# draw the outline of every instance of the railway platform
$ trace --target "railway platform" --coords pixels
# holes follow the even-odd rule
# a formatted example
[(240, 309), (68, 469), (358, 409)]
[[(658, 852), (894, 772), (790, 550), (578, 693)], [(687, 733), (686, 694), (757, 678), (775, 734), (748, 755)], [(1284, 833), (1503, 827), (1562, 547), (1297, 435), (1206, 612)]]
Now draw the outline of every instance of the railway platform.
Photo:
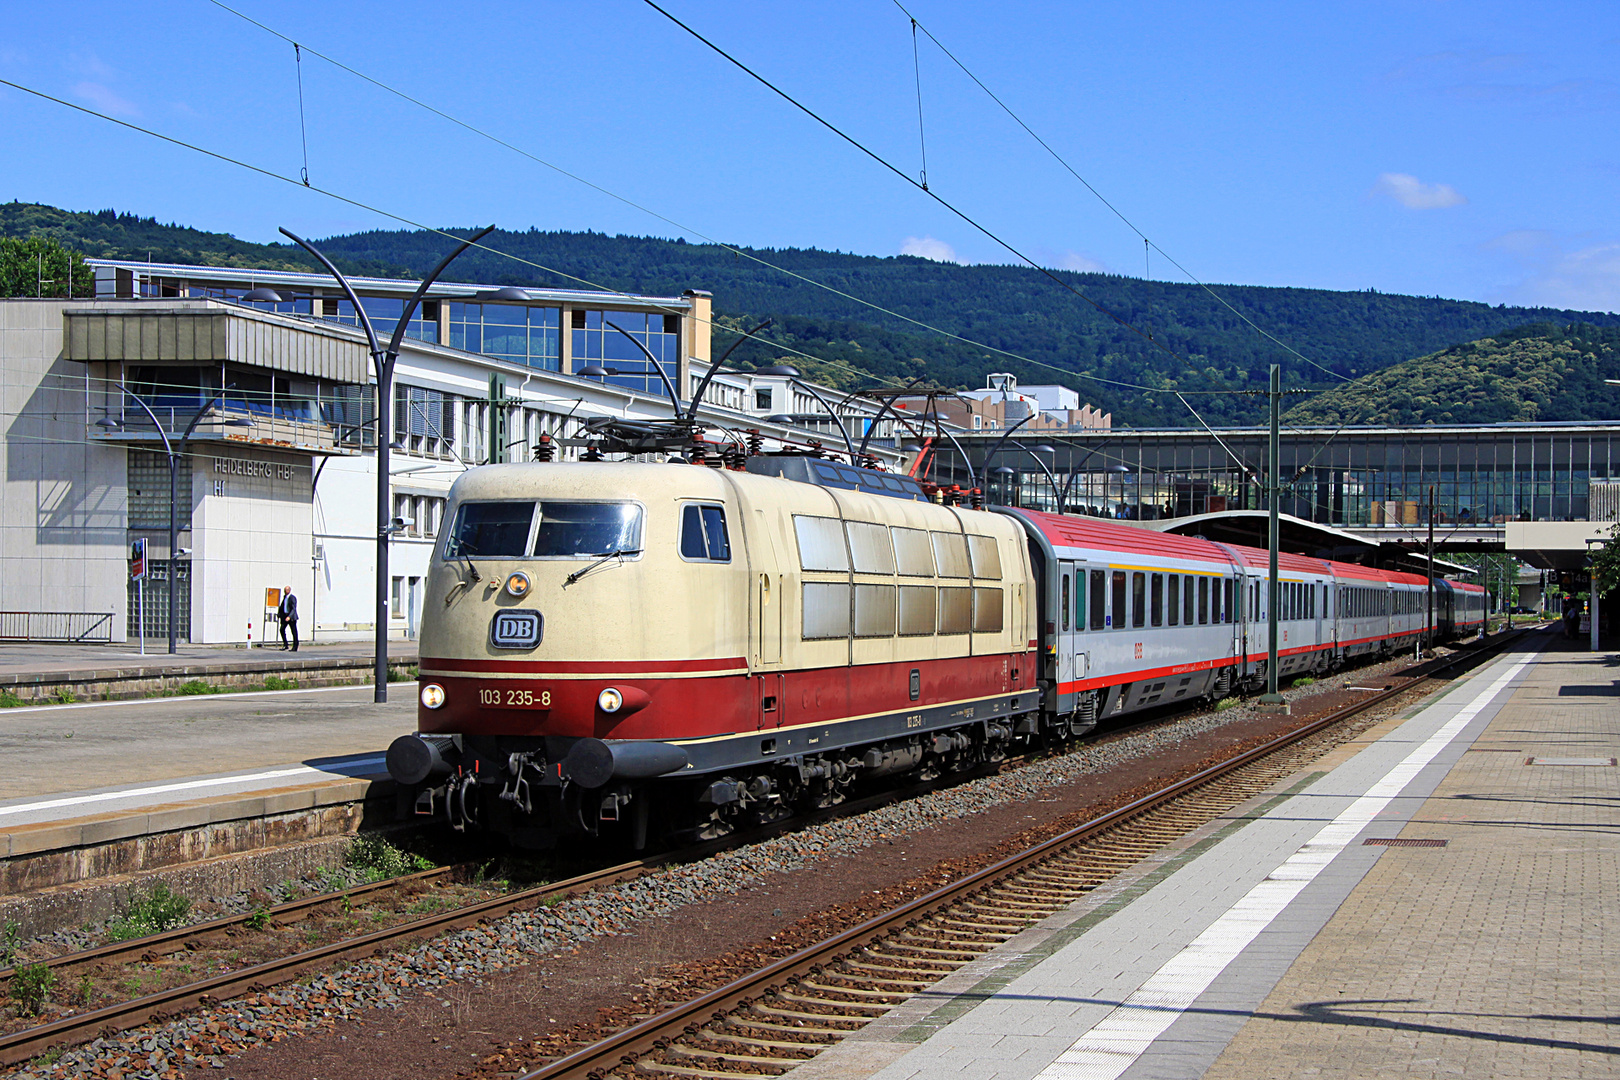
[(793, 1072), (795, 1080), (903, 1080), (949, 1076), (1002, 1080), (1402, 1076), (1591, 1077), (1620, 1075), (1620, 985), (1614, 962), (1620, 910), (1611, 900), (1620, 881), (1620, 656), (1580, 652), (1549, 634), (1532, 634), (1426, 703), (1369, 730), (1313, 767), (1140, 864), (1070, 908), (1032, 927)]
[[(363, 819), (392, 818), (393, 795), (383, 762), (388, 742), (415, 727), (415, 682), (392, 683), (389, 703), (376, 704), (369, 685), (9, 708), (0, 710), (0, 755), (29, 765), (0, 777), (0, 898), (108, 879), (350, 833)], [(0, 916), (21, 919), (2, 898)]]

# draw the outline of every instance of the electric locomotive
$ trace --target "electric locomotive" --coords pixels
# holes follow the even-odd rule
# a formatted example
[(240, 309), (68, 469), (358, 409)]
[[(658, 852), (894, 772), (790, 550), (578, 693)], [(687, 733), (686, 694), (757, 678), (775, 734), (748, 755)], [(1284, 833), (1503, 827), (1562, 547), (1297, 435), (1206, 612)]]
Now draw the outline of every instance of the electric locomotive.
[[(414, 811), (540, 848), (570, 836), (617, 836), (629, 845), (707, 838), (843, 800), (856, 782), (891, 777), (928, 778), (1083, 734), (1105, 717), (1183, 700), (1216, 698), (1266, 682), (1267, 558), (1266, 552), (1074, 516), (940, 503), (912, 478), (798, 455), (749, 457), (730, 468), (628, 462), (498, 465), (469, 470), (455, 484), (429, 577), (420, 641), (418, 731), (389, 746), (387, 767)], [(1427, 633), (1425, 578), (1282, 554), (1278, 598), (1280, 677), (1334, 669), (1354, 656), (1411, 647)], [(1473, 626), (1468, 588), (1456, 586), (1455, 632)]]

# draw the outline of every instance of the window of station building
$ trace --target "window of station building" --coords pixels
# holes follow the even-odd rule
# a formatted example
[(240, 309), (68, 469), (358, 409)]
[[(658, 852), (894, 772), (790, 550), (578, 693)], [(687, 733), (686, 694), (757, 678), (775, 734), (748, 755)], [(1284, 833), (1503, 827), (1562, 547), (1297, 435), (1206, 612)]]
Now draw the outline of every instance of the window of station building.
[(454, 430), (454, 398), (438, 390), (400, 384), (395, 387), (392, 423), (396, 441), (402, 443), (407, 452), (430, 454), (448, 454)]
[(890, 531), (899, 574), (903, 576), (932, 577), (935, 571), (932, 547), (926, 530), (896, 527)]
[(529, 367), (553, 371), (560, 371), (560, 308), (505, 304), (484, 304), (451, 302), (448, 313), (448, 344), (455, 348), (496, 357)]
[(1066, 632), (1070, 630), (1071, 577), (1066, 571), (1061, 577), (1061, 601), (1060, 605), (1061, 615), (1061, 629)]
[(1209, 578), (1201, 576), (1197, 580), (1197, 608), (1198, 622), (1201, 626), (1209, 623)]
[(895, 635), (896, 623), (895, 587), (891, 585), (876, 585), (860, 584), (855, 586), (854, 597), (854, 633), (856, 637), (870, 638), (877, 637), (891, 637)]
[(1180, 622), (1181, 590), (1181, 575), (1171, 573), (1168, 577), (1167, 593), (1168, 599), (1168, 626), (1178, 626)]
[(965, 587), (948, 587), (939, 589), (939, 633), (943, 635), (964, 634), (969, 633), (973, 627), (973, 590)]
[(936, 590), (931, 586), (901, 585), (899, 589), (899, 635), (904, 636), (932, 635), (936, 632), (937, 616)]
[(376, 437), (375, 422), (375, 396), (372, 386), (341, 385), (321, 388), (319, 396), (321, 418), (334, 429), (333, 437), (339, 444), (354, 446), (374, 446)]
[(1109, 617), (1112, 628), (1121, 629), (1127, 625), (1127, 574), (1123, 571), (1113, 571), (1111, 581), (1111, 612)]
[[(404, 310), (405, 297), (360, 296), (360, 303), (379, 338), (384, 338), (391, 333)], [(418, 304), (406, 329), (405, 337), (432, 342), (439, 342), (439, 300), (424, 300)], [(360, 321), (348, 299), (324, 297), (320, 313), (322, 318), (345, 325), (360, 326)], [(313, 313), (311, 308), (298, 305), (306, 298), (296, 298), (292, 305), (301, 313)]]
[(756, 411), (770, 412), (773, 408), (773, 392), (771, 388), (756, 389), (754, 393)]
[(1003, 628), (1003, 589), (976, 587), (972, 590), (973, 602), (973, 629), (975, 633), (1000, 633)]
[(1089, 575), (1089, 583), (1090, 599), (1089, 603), (1090, 617), (1090, 629), (1095, 630), (1105, 629), (1108, 624), (1106, 605), (1106, 572), (1102, 570), (1090, 570)]
[(571, 353), (575, 370), (594, 362), (616, 370), (621, 374), (606, 377), (606, 382), (662, 397), (666, 392), (658, 374), (648, 363), (644, 354), (620, 330), (644, 345), (672, 381), (676, 381), (679, 358), (679, 315), (576, 309), (570, 314)]
[(724, 511), (723, 507), (704, 504), (687, 504), (683, 509), (680, 543), (680, 554), (683, 559), (695, 561), (730, 562), (731, 555)]
[(1151, 575), (1150, 602), (1150, 624), (1154, 627), (1159, 627), (1163, 625), (1164, 617), (1164, 575), (1155, 572)]

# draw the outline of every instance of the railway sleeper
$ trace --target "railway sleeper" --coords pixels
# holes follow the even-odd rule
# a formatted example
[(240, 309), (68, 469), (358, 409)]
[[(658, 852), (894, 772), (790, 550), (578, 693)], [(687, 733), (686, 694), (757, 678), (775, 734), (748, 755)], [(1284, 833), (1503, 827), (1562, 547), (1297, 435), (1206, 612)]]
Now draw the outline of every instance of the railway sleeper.
[[(825, 1044), (834, 1042), (858, 1027), (845, 1028), (828, 1026), (831, 1021), (844, 1022), (842, 1018), (805, 1014), (797, 1014), (781, 1010), (773, 1010), (771, 1014), (780, 1017), (799, 1017), (799, 1024), (778, 1023), (772, 1020), (757, 1018), (755, 1014), (760, 1012), (760, 1006), (755, 1005), (749, 1012), (734, 1014), (726, 1018), (725, 1022), (751, 1030), (783, 1032), (821, 1039)], [(818, 1026), (805, 1026), (810, 1021), (815, 1022)]]
[(698, 1078), (702, 1080), (736, 1080), (736, 1077), (750, 1075), (745, 1073), (730, 1071), (723, 1072), (664, 1063), (638, 1061), (634, 1067), (635, 1074), (645, 1076), (659, 1076), (674, 1075)]
[(855, 1001), (848, 1002), (840, 1001), (832, 1001), (822, 998), (799, 994), (789, 991), (778, 991), (775, 997), (779, 1000), (799, 1005), (807, 1005), (845, 1010), (865, 1010), (871, 1014), (865, 1019), (871, 1019), (888, 1011), (891, 1005)]
[(937, 937), (922, 938), (913, 933), (907, 933), (905, 937), (927, 943), (914, 945), (906, 942), (894, 940), (885, 943), (885, 948), (905, 948), (928, 956), (944, 958), (961, 963), (967, 963), (983, 954), (989, 948), (977, 950), (941, 948)]
[(845, 960), (845, 966), (857, 970), (878, 973), (893, 973), (903, 975), (925, 975), (932, 976), (936, 979), (954, 971), (957, 966), (940, 963), (933, 964), (928, 968), (905, 968), (897, 966), (873, 964), (852, 960)]
[(878, 976), (861, 972), (823, 971), (819, 977), (831, 980), (845, 980), (863, 983), (873, 987), (901, 987), (896, 993), (913, 993), (916, 989), (931, 986), (937, 979), (925, 980), (896, 978), (887, 976)]
[(761, 1065), (786, 1067), (792, 1062), (805, 1059), (788, 1059), (747, 1055), (715, 1050), (693, 1048), (677, 1042), (664, 1049), (665, 1053), (702, 1060), (714, 1060), (751, 1066)]
[(829, 1042), (788, 1042), (762, 1039), (723, 1031), (718, 1031), (711, 1027), (700, 1030), (699, 1036), (719, 1042), (726, 1042), (769, 1049), (801, 1051), (811, 1054), (818, 1053), (827, 1046)]
[(896, 1004), (906, 999), (910, 994), (909, 990), (904, 991), (871, 989), (840, 985), (811, 978), (805, 978), (797, 984), (798, 988), (820, 994), (848, 996), (857, 1000), (851, 1002), (829, 999), (826, 1003), (839, 1005), (850, 1004), (869, 1005), (881, 1001)]
[[(825, 1025), (829, 1031), (853, 1031), (863, 1027), (870, 1018), (857, 1018), (835, 1014), (815, 1013), (759, 1003), (750, 1006), (754, 1011), (764, 1015)], [(793, 998), (794, 1001), (803, 1000), (810, 1004), (821, 1005), (827, 1004), (818, 1000)], [(839, 1024), (848, 1024), (848, 1027), (835, 1027)]]

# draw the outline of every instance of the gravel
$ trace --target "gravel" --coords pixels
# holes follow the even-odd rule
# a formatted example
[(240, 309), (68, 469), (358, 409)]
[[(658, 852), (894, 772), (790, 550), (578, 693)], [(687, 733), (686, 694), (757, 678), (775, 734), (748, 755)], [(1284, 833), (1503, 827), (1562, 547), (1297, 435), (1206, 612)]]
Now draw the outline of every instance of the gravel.
[[(454, 985), (483, 986), (483, 977), (574, 946), (590, 938), (623, 932), (639, 920), (669, 914), (687, 905), (728, 896), (767, 875), (823, 864), (851, 858), (878, 843), (1033, 797), (1081, 778), (1161, 753), (1192, 736), (1254, 718), (1257, 707), (1243, 704), (1221, 710), (1184, 715), (1083, 744), (1069, 753), (972, 781), (849, 818), (830, 822), (690, 863), (666, 867), (550, 906), (515, 913), (299, 983), (200, 1009), (180, 1020), (133, 1029), (67, 1051), (50, 1064), (38, 1058), (6, 1074), (19, 1080), (80, 1076), (166, 1079), (225, 1067), (225, 1059), (253, 1045), (325, 1029), (366, 1010), (397, 1008), (408, 995), (448, 991)], [(1322, 679), (1289, 695), (1296, 698), (1373, 683), (1402, 662), (1394, 661)], [(227, 910), (247, 910), (246, 894), (214, 901)]]

